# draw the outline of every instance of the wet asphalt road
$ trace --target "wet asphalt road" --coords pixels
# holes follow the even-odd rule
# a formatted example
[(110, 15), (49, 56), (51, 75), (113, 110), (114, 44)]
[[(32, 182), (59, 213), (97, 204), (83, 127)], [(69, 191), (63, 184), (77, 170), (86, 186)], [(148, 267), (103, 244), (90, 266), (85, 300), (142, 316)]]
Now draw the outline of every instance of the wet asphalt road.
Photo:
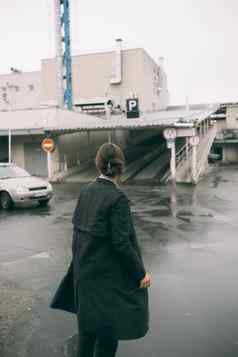
[[(175, 189), (171, 187), (141, 186), (136, 185), (124, 187), (131, 200), (138, 237), (141, 243), (146, 267), (153, 277), (153, 284), (150, 290), (150, 304), (151, 326), (150, 331), (146, 337), (137, 341), (120, 342), (118, 357), (192, 357), (238, 357), (238, 185), (238, 167), (215, 168), (213, 173), (196, 187), (180, 186)], [(48, 309), (48, 304), (57, 284), (70, 261), (71, 253), (71, 216), (76, 202), (78, 183), (54, 185), (55, 196), (49, 208), (17, 209), (9, 213), (0, 212), (0, 286), (1, 290), (0, 315), (0, 357), (54, 357), (73, 356), (73, 351), (76, 340), (76, 322), (73, 315)]]

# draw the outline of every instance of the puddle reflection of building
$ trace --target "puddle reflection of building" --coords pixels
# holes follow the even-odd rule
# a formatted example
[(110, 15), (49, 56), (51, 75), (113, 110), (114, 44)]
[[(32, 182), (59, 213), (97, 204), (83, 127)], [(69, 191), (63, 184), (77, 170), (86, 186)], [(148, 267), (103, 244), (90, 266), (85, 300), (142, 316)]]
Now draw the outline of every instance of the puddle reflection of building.
[(193, 186), (191, 197), (191, 210), (195, 209), (197, 205), (198, 199), (198, 190), (196, 185), (194, 188)]
[(170, 205), (171, 213), (172, 217), (176, 218), (177, 214), (177, 190), (176, 183), (172, 183), (170, 187), (169, 193), (170, 195)]
[[(169, 207), (171, 211), (171, 216), (175, 218), (177, 217), (178, 213), (181, 208), (181, 201), (179, 204), (179, 195), (181, 195), (181, 191), (180, 187), (175, 184), (171, 184), (169, 188)], [(191, 211), (195, 210), (198, 200), (198, 191), (197, 186), (193, 186), (191, 190), (188, 186), (186, 194), (188, 194), (188, 199), (186, 200), (188, 205), (187, 209), (188, 208)]]

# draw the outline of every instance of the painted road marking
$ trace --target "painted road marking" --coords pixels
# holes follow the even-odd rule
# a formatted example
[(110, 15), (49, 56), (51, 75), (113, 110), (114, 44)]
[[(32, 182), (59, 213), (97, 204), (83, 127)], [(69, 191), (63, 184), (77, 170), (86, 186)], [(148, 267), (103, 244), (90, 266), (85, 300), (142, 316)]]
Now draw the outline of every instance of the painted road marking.
[(15, 264), (23, 263), (27, 261), (27, 260), (34, 259), (48, 259), (50, 258), (50, 254), (47, 252), (40, 252), (42, 253), (38, 253), (31, 256), (29, 256), (23, 259), (19, 259), (14, 261), (6, 262), (4, 262), (0, 265), (7, 266)]

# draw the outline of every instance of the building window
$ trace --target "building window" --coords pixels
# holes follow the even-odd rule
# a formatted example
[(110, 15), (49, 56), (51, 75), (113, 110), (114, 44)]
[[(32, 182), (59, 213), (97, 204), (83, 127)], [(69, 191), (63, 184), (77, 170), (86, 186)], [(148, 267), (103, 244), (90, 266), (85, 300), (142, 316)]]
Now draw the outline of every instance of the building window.
[(5, 103), (8, 103), (7, 93), (5, 92), (2, 93), (2, 98)]
[(17, 85), (13, 86), (15, 87), (15, 91), (18, 92), (20, 89), (21, 88)]
[(28, 85), (29, 91), (33, 91), (34, 90), (34, 86), (35, 85), (31, 84), (29, 86)]
[(6, 87), (4, 86), (0, 88), (3, 90), (1, 91), (6, 92)]

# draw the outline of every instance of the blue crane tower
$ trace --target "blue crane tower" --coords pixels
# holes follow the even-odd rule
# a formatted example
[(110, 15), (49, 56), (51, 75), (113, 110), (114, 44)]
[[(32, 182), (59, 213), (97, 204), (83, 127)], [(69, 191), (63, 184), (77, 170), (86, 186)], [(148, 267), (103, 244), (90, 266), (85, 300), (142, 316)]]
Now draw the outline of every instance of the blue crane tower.
[(73, 107), (72, 74), (71, 46), (70, 27), (70, 9), (69, 0), (55, 0), (55, 18), (56, 40), (56, 60), (57, 82), (57, 103), (60, 108), (66, 108), (71, 111)]

